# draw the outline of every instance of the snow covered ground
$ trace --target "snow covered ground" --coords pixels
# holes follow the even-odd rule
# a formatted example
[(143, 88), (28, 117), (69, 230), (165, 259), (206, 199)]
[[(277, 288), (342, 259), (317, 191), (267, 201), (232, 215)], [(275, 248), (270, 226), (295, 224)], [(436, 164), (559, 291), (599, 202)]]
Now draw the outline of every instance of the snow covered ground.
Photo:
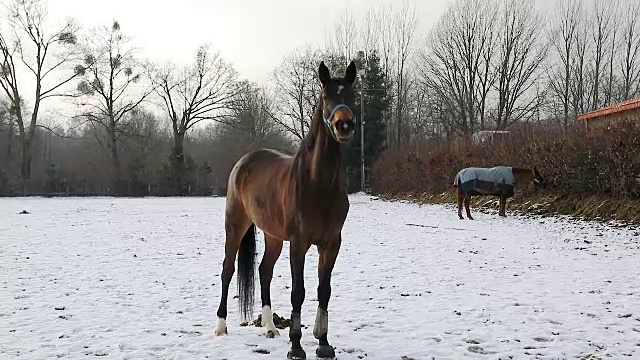
[[(344, 243), (335, 268), (329, 312), (329, 340), (336, 348), (338, 359), (372, 359), (549, 358), (640, 358), (640, 242), (637, 230), (560, 218), (513, 216), (506, 219), (475, 211), (476, 221), (459, 221), (454, 208), (386, 202), (361, 195), (351, 197), (351, 210), (343, 233)], [(31, 199), (0, 199), (0, 359), (86, 359), (95, 356), (112, 359), (284, 359), (289, 346), (287, 329), (276, 339), (265, 339), (262, 327), (241, 327), (235, 299), (229, 298), (228, 336), (213, 337), (219, 294), (223, 243), (223, 198), (159, 198), (135, 199), (89, 198)], [(276, 267), (272, 291), (274, 312), (289, 317), (290, 310), (287, 244)], [(316, 311), (317, 253), (312, 247), (305, 267), (307, 296), (303, 307), (302, 324), (312, 325)], [(316, 343), (310, 326), (303, 330), (303, 345), (309, 358), (315, 358)], [(259, 294), (256, 290), (255, 317), (259, 314)], [(230, 295), (235, 296), (235, 276)]]

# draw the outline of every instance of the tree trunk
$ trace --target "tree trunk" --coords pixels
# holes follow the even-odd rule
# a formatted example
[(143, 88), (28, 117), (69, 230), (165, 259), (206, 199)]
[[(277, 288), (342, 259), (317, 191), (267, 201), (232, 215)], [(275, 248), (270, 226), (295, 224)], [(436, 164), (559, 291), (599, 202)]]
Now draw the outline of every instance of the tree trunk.
[(611, 52), (609, 62), (609, 75), (607, 92), (606, 97), (606, 101), (604, 105), (607, 106), (611, 104), (614, 98), (613, 90), (614, 61), (616, 46), (615, 48), (616, 41), (617, 29), (614, 29), (613, 33), (613, 37), (611, 46)]
[(12, 157), (12, 142), (14, 134), (14, 126), (13, 121), (9, 120), (8, 126), (9, 126), (7, 141), (6, 163), (9, 164), (9, 162)]
[(26, 196), (29, 192), (29, 186), (31, 174), (31, 161), (32, 157), (31, 152), (31, 141), (29, 138), (32, 136), (27, 135), (27, 137), (21, 139), (21, 148), (22, 152), (21, 165), (21, 170), (20, 174), (21, 176), (21, 180), (22, 194)]
[(172, 156), (175, 162), (180, 164), (184, 164), (184, 134), (179, 133), (175, 133), (177, 134), (174, 134), (174, 145), (172, 153)]
[(25, 126), (24, 121), (20, 112), (21, 108), (17, 106), (16, 114), (18, 127), (18, 136), (21, 153), (20, 183), (22, 195), (27, 195), (29, 191), (29, 187), (31, 172), (31, 145), (33, 137), (33, 131), (29, 131)]
[(116, 134), (115, 123), (111, 120), (110, 125), (108, 132), (108, 145), (110, 153), (111, 167), (111, 195), (120, 195), (122, 190), (120, 185), (121, 183), (121, 173), (119, 155), (117, 149), (117, 139)]
[(568, 126), (569, 122), (569, 101), (570, 103), (569, 95), (570, 73), (569, 56), (567, 53), (567, 65), (565, 65), (565, 76), (563, 94), (563, 120), (565, 130)]
[(175, 195), (183, 196), (189, 195), (189, 190), (188, 169), (186, 169), (184, 155), (184, 146), (185, 132), (179, 131), (174, 133), (174, 143), (170, 161)]

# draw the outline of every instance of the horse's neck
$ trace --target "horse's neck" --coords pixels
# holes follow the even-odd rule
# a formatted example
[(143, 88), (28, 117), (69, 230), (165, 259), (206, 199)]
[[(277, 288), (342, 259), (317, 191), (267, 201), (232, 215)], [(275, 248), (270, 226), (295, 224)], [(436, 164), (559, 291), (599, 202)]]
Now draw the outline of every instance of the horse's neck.
[(322, 105), (319, 104), (313, 116), (309, 132), (303, 140), (297, 155), (297, 159), (299, 170), (297, 175), (303, 177), (302, 185), (314, 190), (331, 191), (339, 188), (341, 171), (341, 145), (334, 141), (324, 123), (322, 117)]
[(516, 180), (516, 182), (521, 184), (533, 178), (533, 170), (531, 169), (523, 168), (519, 168), (513, 167), (512, 171)]

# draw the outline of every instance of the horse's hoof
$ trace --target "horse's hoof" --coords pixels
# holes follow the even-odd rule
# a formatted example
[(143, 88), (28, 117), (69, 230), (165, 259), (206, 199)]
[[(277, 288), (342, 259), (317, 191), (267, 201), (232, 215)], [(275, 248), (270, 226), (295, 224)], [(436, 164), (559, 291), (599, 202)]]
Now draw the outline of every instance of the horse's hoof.
[(316, 356), (319, 358), (331, 358), (331, 359), (335, 358), (335, 351), (333, 347), (329, 345), (320, 345), (316, 350)]
[(301, 348), (293, 348), (291, 349), (290, 349), (287, 355), (287, 358), (290, 359), (306, 359), (306, 355), (305, 351)]
[(276, 330), (268, 330), (265, 335), (268, 338), (273, 338), (280, 335), (278, 331)]
[(216, 336), (220, 336), (228, 333), (227, 331), (226, 320), (223, 318), (218, 318), (218, 320), (215, 329), (215, 334)]

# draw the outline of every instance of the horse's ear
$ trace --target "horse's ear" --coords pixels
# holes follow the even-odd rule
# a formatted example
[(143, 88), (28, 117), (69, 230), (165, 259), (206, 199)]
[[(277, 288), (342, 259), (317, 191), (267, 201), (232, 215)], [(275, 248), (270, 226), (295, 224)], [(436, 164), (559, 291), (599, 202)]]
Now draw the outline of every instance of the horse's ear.
[(352, 60), (349, 65), (346, 69), (344, 79), (346, 81), (350, 84), (353, 84), (355, 80), (357, 75), (357, 71), (355, 62)]
[(325, 65), (324, 61), (322, 61), (319, 66), (318, 73), (319, 79), (323, 86), (324, 86), (330, 81), (331, 77), (330, 72), (326, 65)]

